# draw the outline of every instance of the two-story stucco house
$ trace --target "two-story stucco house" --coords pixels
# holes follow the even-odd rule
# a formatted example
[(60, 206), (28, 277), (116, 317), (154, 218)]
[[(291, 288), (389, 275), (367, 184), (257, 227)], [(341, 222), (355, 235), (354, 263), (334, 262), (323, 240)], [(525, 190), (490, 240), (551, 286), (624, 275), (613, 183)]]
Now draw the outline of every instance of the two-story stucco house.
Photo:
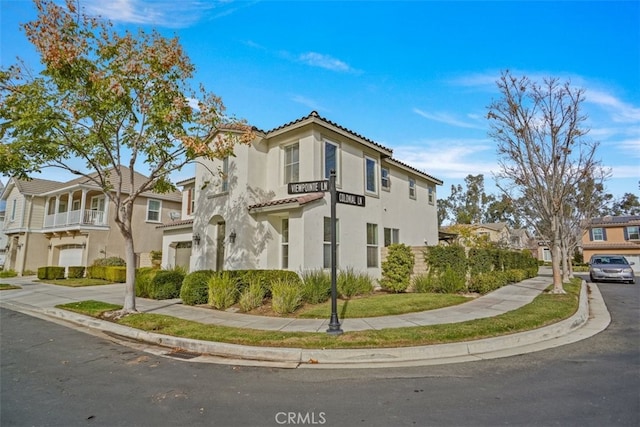
[(612, 254), (623, 255), (630, 262), (635, 264), (631, 267), (636, 271), (640, 271), (640, 216), (607, 216), (599, 218), (592, 218), (584, 223), (582, 237), (582, 243), (583, 255), (585, 262), (589, 261), (592, 255), (599, 254)]
[[(41, 266), (89, 266), (98, 258), (117, 256), (124, 259), (124, 240), (114, 220), (113, 205), (101, 189), (84, 177), (65, 182), (35, 179), (28, 180), (10, 179), (1, 195), (0, 200), (6, 201), (6, 210), (2, 230), (8, 239), (5, 269), (12, 269), (22, 274), (26, 271), (34, 272)], [(162, 234), (156, 227), (164, 221), (169, 221), (172, 212), (181, 212), (181, 197), (179, 193), (159, 194), (148, 192), (137, 198), (133, 213), (135, 252), (148, 261), (150, 250), (161, 250)], [(135, 173), (135, 179), (145, 179), (142, 175)], [(123, 176), (131, 172), (123, 167)]]
[(287, 269), (299, 272), (330, 267), (330, 193), (288, 194), (288, 183), (328, 180), (331, 170), (336, 170), (336, 190), (364, 197), (365, 207), (338, 203), (336, 208), (337, 228), (337, 266), (367, 273), (374, 277), (380, 277), (381, 248), (392, 243), (402, 243), (412, 246), (436, 245), (438, 241), (436, 186), (442, 185), (442, 181), (393, 158), (391, 150), (313, 112), (307, 116), (268, 131), (256, 130), (256, 137), (251, 144), (236, 147), (234, 156), (212, 162), (201, 158), (196, 164), (195, 180), (183, 183), (193, 202), (184, 204), (182, 220), (164, 226), (163, 265), (170, 266), (184, 262), (184, 252), (177, 251), (191, 243), (190, 270), (215, 269)]

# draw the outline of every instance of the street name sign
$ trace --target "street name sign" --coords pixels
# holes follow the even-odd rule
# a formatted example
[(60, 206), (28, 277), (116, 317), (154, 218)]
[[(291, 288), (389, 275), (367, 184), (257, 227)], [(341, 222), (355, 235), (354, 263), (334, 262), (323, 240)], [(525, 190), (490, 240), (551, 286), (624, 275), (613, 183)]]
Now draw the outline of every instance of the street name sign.
[(365, 207), (365, 196), (340, 191), (336, 191), (336, 195), (337, 197), (336, 202), (343, 204), (353, 205), (354, 206)]
[(329, 180), (321, 180), (319, 181), (298, 182), (292, 183), (288, 183), (288, 194), (299, 194), (321, 192), (325, 192), (329, 191)]

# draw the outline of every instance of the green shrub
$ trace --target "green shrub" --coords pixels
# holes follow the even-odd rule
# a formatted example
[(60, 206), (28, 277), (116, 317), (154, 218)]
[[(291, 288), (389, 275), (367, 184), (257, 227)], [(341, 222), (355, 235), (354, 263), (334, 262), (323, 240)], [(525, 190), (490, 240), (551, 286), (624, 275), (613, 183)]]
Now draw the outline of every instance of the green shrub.
[(264, 298), (265, 298), (266, 290), (261, 280), (254, 278), (249, 283), (248, 287), (245, 287), (239, 298), (239, 304), (242, 310), (246, 312), (258, 307), (262, 305)]
[(180, 270), (158, 270), (150, 281), (150, 297), (157, 300), (170, 299), (179, 297), (184, 275)]
[(55, 266), (47, 266), (45, 267), (40, 267), (37, 271), (37, 275), (38, 279), (44, 280), (48, 280), (65, 279), (65, 267)]
[(119, 257), (109, 257), (105, 258), (101, 258), (95, 259), (92, 265), (95, 266), (102, 266), (106, 267), (111, 266), (126, 266), (126, 264), (125, 260)]
[(351, 268), (347, 268), (347, 269), (339, 271), (337, 277), (337, 290), (339, 295), (343, 298), (347, 299), (357, 295), (363, 295), (370, 294), (373, 290), (373, 280), (365, 273), (357, 273)]
[(488, 293), (501, 287), (508, 283), (508, 277), (504, 272), (494, 271), (487, 273), (481, 273), (472, 277), (470, 282), (469, 291), (484, 294)]
[(126, 282), (126, 267), (116, 266), (108, 266), (104, 268), (104, 279), (110, 282), (115, 283), (122, 283)]
[(158, 271), (157, 269), (150, 267), (144, 267), (136, 270), (135, 285), (135, 293), (137, 297), (147, 298), (151, 298), (152, 289), (151, 282), (153, 278)]
[(299, 283), (290, 282), (285, 280), (277, 280), (271, 284), (272, 300), (272, 308), (274, 312), (281, 314), (285, 314), (294, 312), (299, 307), (302, 302), (303, 290)]
[(184, 278), (180, 292), (180, 297), (185, 305), (195, 305), (208, 303), (209, 288), (208, 283), (210, 279), (216, 272), (212, 270), (200, 270), (187, 274)]
[(436, 293), (435, 288), (436, 281), (432, 274), (420, 274), (415, 276), (414, 275), (412, 282), (414, 291), (420, 293)]
[(303, 290), (303, 300), (311, 304), (318, 304), (326, 301), (329, 299), (331, 291), (331, 275), (320, 269), (318, 270), (311, 270), (307, 271), (302, 274)]
[(106, 267), (104, 266), (91, 266), (87, 267), (87, 276), (88, 278), (97, 279), (106, 279)]
[(209, 295), (208, 302), (209, 304), (218, 309), (223, 310), (235, 304), (238, 297), (237, 281), (229, 272), (225, 271), (222, 274), (214, 275), (209, 279), (208, 284)]
[(69, 278), (80, 278), (84, 277), (85, 270), (85, 266), (70, 266), (68, 267), (67, 276)]
[(406, 291), (410, 284), (410, 279), (415, 263), (415, 258), (410, 247), (403, 244), (393, 244), (387, 247), (388, 251), (386, 260), (382, 264), (382, 278), (380, 282), (382, 288), (386, 290), (398, 293)]
[(0, 278), (6, 278), (15, 277), (17, 276), (17, 272), (15, 270), (9, 269), (11, 270), (4, 270), (0, 271)]

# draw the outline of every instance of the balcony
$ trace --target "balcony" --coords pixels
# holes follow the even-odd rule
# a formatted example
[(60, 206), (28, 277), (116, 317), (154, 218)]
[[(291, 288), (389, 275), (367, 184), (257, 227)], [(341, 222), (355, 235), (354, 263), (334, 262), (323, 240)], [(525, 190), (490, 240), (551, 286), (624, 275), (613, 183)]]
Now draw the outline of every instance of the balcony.
[(76, 226), (84, 225), (89, 226), (107, 226), (107, 218), (104, 211), (92, 210), (75, 210), (46, 215), (44, 221), (44, 228), (56, 228)]

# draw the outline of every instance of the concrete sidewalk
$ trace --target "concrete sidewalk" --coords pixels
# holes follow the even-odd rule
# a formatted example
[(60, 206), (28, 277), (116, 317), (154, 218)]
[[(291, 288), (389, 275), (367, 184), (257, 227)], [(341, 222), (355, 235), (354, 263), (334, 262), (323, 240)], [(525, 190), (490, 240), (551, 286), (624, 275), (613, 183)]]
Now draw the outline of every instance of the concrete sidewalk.
[[(171, 348), (172, 352), (154, 349), (157, 354), (170, 355), (177, 347), (190, 352), (190, 360), (233, 363), (290, 367), (383, 367), (448, 363), (506, 356), (553, 347), (586, 338), (606, 328), (610, 321), (609, 314), (596, 286), (583, 284), (580, 309), (573, 317), (557, 324), (536, 330), (489, 339), (469, 342), (415, 347), (348, 350), (317, 350), (253, 347), (176, 338), (145, 332), (57, 309), (56, 305), (90, 299), (122, 305), (124, 294), (124, 284), (74, 288), (34, 282), (34, 277), (1, 279), (2, 283), (18, 284), (23, 289), (0, 292), (0, 307), (35, 315), (64, 320), (123, 337)], [(495, 316), (516, 309), (529, 303), (552, 282), (549, 276), (542, 275), (516, 284), (506, 286), (489, 294), (460, 305), (422, 312), (391, 316), (341, 320), (344, 332), (453, 323)], [(235, 327), (288, 332), (326, 332), (329, 319), (300, 319), (257, 316), (183, 305), (179, 300), (155, 300), (136, 298), (137, 311), (173, 316), (202, 323)]]

